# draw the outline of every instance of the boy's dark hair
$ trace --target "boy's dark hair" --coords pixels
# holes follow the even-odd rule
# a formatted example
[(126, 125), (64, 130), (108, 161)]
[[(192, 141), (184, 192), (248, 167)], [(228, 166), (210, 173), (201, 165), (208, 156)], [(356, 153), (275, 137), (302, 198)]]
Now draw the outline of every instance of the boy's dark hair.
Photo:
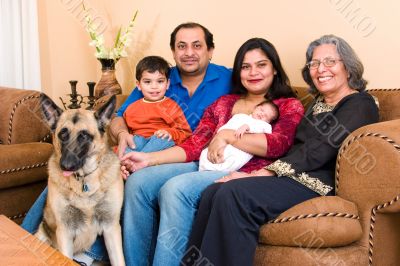
[(279, 118), (280, 112), (279, 113), (279, 108), (276, 104), (269, 100), (264, 100), (264, 101), (256, 105), (256, 107), (261, 106), (266, 104), (270, 105), (273, 109), (276, 115), (277, 116), (274, 116), (271, 122), (275, 121)]
[(144, 71), (149, 71), (147, 72), (153, 73), (157, 71), (165, 75), (167, 79), (169, 79), (170, 65), (165, 59), (159, 56), (147, 56), (140, 60), (136, 66), (136, 78), (139, 82), (141, 78)]
[(173, 31), (170, 36), (170, 47), (172, 51), (175, 51), (175, 47), (176, 37), (178, 31), (183, 28), (187, 29), (188, 28), (200, 28), (203, 30), (204, 34), (205, 41), (207, 46), (207, 50), (210, 50), (211, 48), (215, 48), (214, 42), (213, 39), (213, 34), (205, 27), (198, 23), (192, 22), (186, 22), (188, 23), (183, 23), (177, 26)]

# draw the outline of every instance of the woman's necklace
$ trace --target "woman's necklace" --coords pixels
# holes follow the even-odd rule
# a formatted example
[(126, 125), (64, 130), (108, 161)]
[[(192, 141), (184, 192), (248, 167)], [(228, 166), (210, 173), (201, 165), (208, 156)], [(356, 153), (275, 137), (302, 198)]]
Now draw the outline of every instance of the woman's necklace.
[(316, 115), (321, 113), (330, 112), (334, 109), (335, 106), (333, 104), (333, 106), (326, 103), (325, 104), (324, 98), (321, 94), (317, 99), (316, 102), (312, 108), (313, 110), (313, 115)]

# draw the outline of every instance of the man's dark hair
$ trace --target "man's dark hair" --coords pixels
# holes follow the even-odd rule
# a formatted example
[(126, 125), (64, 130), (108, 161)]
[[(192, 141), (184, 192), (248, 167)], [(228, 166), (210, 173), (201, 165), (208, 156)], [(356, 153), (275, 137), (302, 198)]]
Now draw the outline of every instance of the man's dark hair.
[(144, 71), (149, 71), (147, 72), (153, 73), (157, 71), (169, 78), (170, 66), (170, 64), (163, 58), (159, 56), (148, 56), (146, 57), (145, 57), (139, 61), (136, 67), (136, 78), (139, 82), (141, 78)]
[(200, 28), (203, 30), (205, 38), (205, 41), (207, 46), (207, 50), (210, 50), (211, 48), (215, 48), (214, 42), (213, 39), (213, 34), (206, 28), (200, 24), (193, 22), (186, 22), (188, 23), (183, 23), (177, 26), (173, 31), (170, 36), (170, 46), (172, 51), (176, 50), (175, 49), (176, 36), (178, 31), (183, 28), (187, 29), (188, 28)]

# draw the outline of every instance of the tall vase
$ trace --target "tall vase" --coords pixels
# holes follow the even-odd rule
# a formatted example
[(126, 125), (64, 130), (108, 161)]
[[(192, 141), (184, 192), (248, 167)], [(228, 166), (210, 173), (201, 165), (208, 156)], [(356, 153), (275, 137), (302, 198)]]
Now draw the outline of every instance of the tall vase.
[(120, 94), (122, 93), (122, 89), (116, 78), (115, 71), (115, 63), (119, 60), (109, 59), (104, 59), (102, 58), (97, 60), (101, 61), (100, 62), (102, 66), (102, 73), (101, 78), (95, 87), (95, 96), (97, 99), (105, 95)]

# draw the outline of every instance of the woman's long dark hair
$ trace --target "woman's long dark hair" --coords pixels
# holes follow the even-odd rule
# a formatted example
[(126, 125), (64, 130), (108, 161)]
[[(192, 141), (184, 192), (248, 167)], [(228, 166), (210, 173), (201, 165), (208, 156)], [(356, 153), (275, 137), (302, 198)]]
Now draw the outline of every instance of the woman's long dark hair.
[(241, 82), (240, 74), (245, 54), (250, 50), (259, 49), (266, 55), (271, 62), (276, 72), (272, 83), (270, 88), (265, 96), (266, 99), (271, 100), (282, 98), (288, 98), (292, 97), (296, 98), (296, 94), (292, 91), (288, 77), (283, 68), (278, 54), (275, 48), (271, 43), (266, 40), (262, 38), (253, 38), (248, 40), (241, 46), (237, 52), (235, 57), (233, 69), (232, 80), (233, 85), (232, 92), (234, 94), (245, 95), (247, 94), (247, 90)]

